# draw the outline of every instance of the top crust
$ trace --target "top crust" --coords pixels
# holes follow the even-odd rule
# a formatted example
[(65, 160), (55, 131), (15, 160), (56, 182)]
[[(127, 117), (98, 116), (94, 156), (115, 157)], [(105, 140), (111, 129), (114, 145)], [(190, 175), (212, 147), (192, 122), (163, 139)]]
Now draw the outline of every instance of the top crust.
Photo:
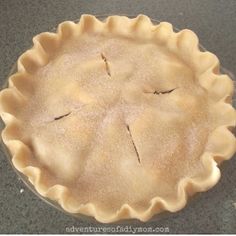
[(201, 191), (205, 191), (215, 185), (219, 179), (220, 173), (217, 164), (232, 157), (236, 149), (236, 140), (228, 128), (235, 127), (236, 113), (231, 104), (233, 89), (233, 82), (227, 75), (219, 74), (219, 61), (215, 55), (209, 52), (200, 52), (198, 45), (198, 38), (191, 30), (185, 30), (175, 33), (171, 24), (164, 22), (154, 26), (148, 16), (140, 15), (133, 19), (122, 16), (110, 16), (103, 22), (90, 15), (83, 15), (78, 23), (67, 21), (60, 24), (56, 33), (41, 33), (33, 38), (33, 47), (20, 56), (17, 63), (18, 71), (9, 78), (9, 87), (0, 92), (0, 106), (1, 116), (6, 126), (2, 133), (3, 140), (11, 153), (14, 166), (27, 176), (40, 194), (58, 202), (66, 211), (94, 216), (98, 221), (107, 223), (129, 218), (136, 218), (142, 221), (147, 221), (155, 214), (165, 210), (175, 212), (184, 207), (188, 196)]

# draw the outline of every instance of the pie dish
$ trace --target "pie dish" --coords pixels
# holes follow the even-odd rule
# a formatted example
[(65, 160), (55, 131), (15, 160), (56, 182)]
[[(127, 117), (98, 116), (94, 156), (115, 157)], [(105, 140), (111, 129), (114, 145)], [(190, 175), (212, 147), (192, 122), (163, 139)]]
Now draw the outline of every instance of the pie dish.
[(180, 210), (186, 205), (187, 197), (197, 192), (205, 191), (214, 186), (220, 178), (220, 171), (217, 165), (233, 156), (236, 150), (236, 140), (230, 129), (235, 128), (236, 112), (231, 103), (233, 88), (233, 82), (228, 76), (220, 73), (218, 59), (213, 53), (199, 51), (197, 36), (191, 30), (185, 30), (175, 33), (171, 24), (164, 22), (154, 26), (148, 16), (140, 15), (133, 19), (122, 16), (110, 16), (103, 22), (90, 15), (83, 15), (78, 23), (68, 21), (60, 24), (56, 33), (41, 33), (33, 38), (33, 47), (20, 56), (17, 63), (18, 69), (9, 79), (9, 86), (0, 92), (0, 115), (6, 126), (2, 132), (2, 140), (11, 153), (14, 166), (28, 178), (42, 196), (58, 202), (66, 211), (74, 214), (79, 213), (95, 217), (100, 222), (108, 223), (123, 219), (136, 218), (142, 221), (147, 221), (154, 215), (165, 210), (173, 212)]

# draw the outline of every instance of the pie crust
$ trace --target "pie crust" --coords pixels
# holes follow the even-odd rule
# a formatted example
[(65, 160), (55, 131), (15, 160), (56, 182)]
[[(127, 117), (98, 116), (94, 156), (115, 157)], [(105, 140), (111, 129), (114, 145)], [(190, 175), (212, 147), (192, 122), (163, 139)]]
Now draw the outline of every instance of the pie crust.
[(17, 63), (18, 71), (9, 78), (9, 87), (0, 92), (0, 106), (1, 116), (6, 126), (2, 132), (2, 140), (11, 153), (14, 166), (28, 178), (42, 196), (57, 201), (67, 212), (84, 214), (95, 217), (98, 221), (106, 223), (117, 221), (121, 219), (136, 218), (142, 221), (148, 221), (153, 215), (165, 210), (175, 212), (183, 208), (189, 195), (207, 190), (215, 185), (220, 177), (220, 171), (217, 166), (221, 161), (230, 159), (236, 151), (236, 139), (229, 129), (235, 127), (236, 113), (231, 104), (233, 89), (233, 82), (228, 76), (220, 73), (218, 59), (213, 53), (199, 51), (197, 36), (190, 30), (174, 32), (171, 24), (164, 22), (154, 26), (148, 16), (140, 15), (133, 19), (122, 16), (110, 16), (103, 22), (90, 15), (83, 15), (78, 23), (67, 21), (60, 24), (56, 33), (41, 33), (33, 38), (33, 47), (20, 56)]

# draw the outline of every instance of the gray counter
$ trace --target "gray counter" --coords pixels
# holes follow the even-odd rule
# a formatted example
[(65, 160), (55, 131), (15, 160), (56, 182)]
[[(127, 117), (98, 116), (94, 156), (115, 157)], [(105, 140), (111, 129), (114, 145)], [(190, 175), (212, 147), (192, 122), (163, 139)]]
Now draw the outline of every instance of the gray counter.
[[(32, 1), (0, 0), (0, 71), (1, 85), (3, 83), (17, 57), (31, 44), (32, 37), (36, 34), (50, 29), (62, 21), (77, 19), (82, 13), (101, 14), (120, 14), (135, 15), (141, 13), (162, 21), (169, 21), (179, 28), (190, 28), (198, 34), (200, 41), (208, 50), (213, 52), (218, 56), (225, 67), (236, 74), (236, 0), (230, 0), (205, 0), (201, 1), (193, 0), (169, 0), (165, 1), (145, 0), (128, 0), (114, 1), (110, 0), (92, 1), (75, 1), (71, 0), (65, 1), (50, 0), (44, 1)], [(12, 169), (2, 151), (0, 155), (0, 233), (66, 233), (66, 228), (84, 226), (101, 226), (101, 224), (88, 223), (71, 217), (49, 206), (28, 190)], [(169, 227), (169, 233), (236, 233), (236, 192), (236, 157), (221, 166), (222, 177), (219, 183), (208, 192), (200, 194), (191, 201), (186, 208), (175, 214), (165, 215), (155, 222), (143, 223), (136, 222), (133, 226), (152, 227)]]

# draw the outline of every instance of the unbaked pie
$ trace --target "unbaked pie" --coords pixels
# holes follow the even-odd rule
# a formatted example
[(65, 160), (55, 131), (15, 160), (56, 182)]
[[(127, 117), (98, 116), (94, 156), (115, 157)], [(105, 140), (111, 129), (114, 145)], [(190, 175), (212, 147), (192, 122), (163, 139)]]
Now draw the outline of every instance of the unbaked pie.
[(191, 30), (183, 30), (177, 33), (173, 31), (171, 24), (164, 22), (154, 26), (147, 16), (141, 15), (133, 19), (122, 16), (111, 16), (102, 22), (90, 15), (83, 15), (78, 23), (68, 21), (60, 24), (56, 33), (41, 33), (33, 38), (33, 47), (18, 58), (18, 71), (9, 78), (9, 87), (1, 91), (0, 98), (1, 116), (6, 126), (2, 133), (2, 138), (11, 153), (14, 166), (28, 178), (42, 196), (57, 201), (68, 212), (94, 216), (99, 222), (113, 222), (121, 219), (136, 218), (142, 221), (148, 221), (153, 215), (165, 210), (175, 212), (184, 207), (189, 195), (209, 189), (219, 180), (220, 174), (217, 164), (232, 157), (236, 149), (235, 137), (228, 129), (235, 126), (236, 113), (231, 104), (233, 89), (233, 82), (227, 75), (219, 74), (219, 60), (213, 53), (199, 51), (197, 36)]

